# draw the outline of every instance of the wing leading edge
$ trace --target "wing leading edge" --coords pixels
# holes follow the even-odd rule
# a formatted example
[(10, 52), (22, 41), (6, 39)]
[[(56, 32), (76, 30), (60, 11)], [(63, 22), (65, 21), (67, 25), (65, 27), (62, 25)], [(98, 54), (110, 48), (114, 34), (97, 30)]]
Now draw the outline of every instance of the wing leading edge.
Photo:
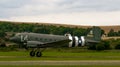
[(38, 41), (27, 41), (27, 47), (35, 47), (33, 48), (37, 47), (41, 48), (50, 47), (56, 47), (67, 46), (69, 45), (65, 45), (69, 42), (71, 41), (68, 39), (64, 40), (63, 40), (51, 42), (45, 43)]

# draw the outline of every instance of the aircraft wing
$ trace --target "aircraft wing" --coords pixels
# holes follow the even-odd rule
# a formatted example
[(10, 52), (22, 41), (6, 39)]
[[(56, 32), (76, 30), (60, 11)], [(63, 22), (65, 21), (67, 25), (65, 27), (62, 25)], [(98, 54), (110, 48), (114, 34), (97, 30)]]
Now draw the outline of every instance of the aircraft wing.
[(57, 41), (53, 42), (44, 44), (47, 46), (45, 47), (58, 47), (65, 46), (69, 46), (65, 44), (69, 43), (67, 42), (70, 42), (70, 40), (63, 40), (59, 41)]
[(41, 48), (48, 47), (54, 47), (65, 46), (65, 43), (67, 43), (71, 40), (59, 40), (61, 41), (57, 41), (45, 43), (38, 41), (27, 41), (27, 47), (43, 47)]
[(86, 42), (91, 43), (99, 43), (101, 41), (98, 41), (90, 39), (86, 39)]

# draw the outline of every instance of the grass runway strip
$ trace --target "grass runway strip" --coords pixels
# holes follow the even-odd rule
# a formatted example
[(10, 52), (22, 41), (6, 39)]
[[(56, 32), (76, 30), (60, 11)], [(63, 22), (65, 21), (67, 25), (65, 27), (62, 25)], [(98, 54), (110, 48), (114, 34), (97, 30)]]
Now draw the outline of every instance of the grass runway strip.
[[(43, 52), (43, 56), (39, 58), (37, 57), (30, 57), (29, 55), (29, 51), (14, 51), (4, 52), (0, 52), (0, 67), (120, 67), (120, 52), (119, 50), (117, 51), (99, 51), (101, 52), (94, 51), (78, 52), (67, 52), (51, 51), (47, 51)], [(61, 62), (59, 61), (65, 61), (63, 62), (59, 63)], [(48, 61), (52, 61), (52, 62), (48, 62)], [(52, 63), (53, 61), (55, 63)], [(43, 62), (44, 60), (44, 64)], [(65, 62), (66, 61), (68, 62)], [(59, 65), (56, 65), (57, 64)]]
[(64, 60), (120, 60), (120, 51), (116, 52), (103, 52), (105, 51), (99, 52), (82, 52), (78, 53), (68, 52), (43, 52), (43, 56), (39, 58), (37, 57), (31, 57), (29, 56), (29, 52), (27, 51), (14, 51), (10, 52), (0, 52), (0, 61), (32, 61), (47, 60), (59, 61)]
[(0, 61), (0, 65), (70, 65), (68, 66), (73, 65), (120, 65), (120, 61), (116, 60), (101, 60), (103, 61), (99, 60), (94, 61), (92, 60), (88, 60), (74, 61), (45, 61), (41, 60), (43, 61)]
[(45, 65), (8, 65), (10, 66), (6, 65), (0, 65), (0, 67), (120, 67), (120, 66), (114, 65), (116, 66), (112, 65), (113, 66), (109, 65), (71, 65), (73, 66), (67, 65), (47, 65), (49, 66)]

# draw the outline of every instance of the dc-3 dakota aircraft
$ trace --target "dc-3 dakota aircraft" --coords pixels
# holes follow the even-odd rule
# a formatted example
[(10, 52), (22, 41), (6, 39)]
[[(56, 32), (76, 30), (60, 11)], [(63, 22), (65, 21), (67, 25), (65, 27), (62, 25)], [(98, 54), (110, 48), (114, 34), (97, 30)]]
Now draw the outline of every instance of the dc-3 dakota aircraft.
[(92, 44), (95, 43), (99, 43), (101, 39), (101, 29), (97, 27), (93, 27), (89, 34), (86, 36), (76, 37), (78, 36), (72, 36), (69, 34), (65, 34), (65, 36), (59, 35), (44, 34), (32, 33), (18, 33), (13, 37), (10, 38), (10, 40), (16, 43), (21, 43), (22, 46), (23, 44), (25, 48), (32, 48), (32, 51), (30, 52), (30, 56), (32, 56), (32, 57), (36, 55), (37, 57), (41, 57), (42, 55), (42, 51), (44, 51), (40, 49), (42, 48), (55, 47), (66, 47), (64, 46), (69, 47), (74, 47), (81, 46), (90, 45), (92, 42)]

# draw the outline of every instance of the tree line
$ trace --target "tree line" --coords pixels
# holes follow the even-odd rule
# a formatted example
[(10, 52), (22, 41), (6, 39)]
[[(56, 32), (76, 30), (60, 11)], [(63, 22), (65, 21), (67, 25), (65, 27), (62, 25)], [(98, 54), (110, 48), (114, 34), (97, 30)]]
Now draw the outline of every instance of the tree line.
[(2, 37), (6, 36), (5, 32), (30, 32), (37, 33), (50, 34), (59, 35), (63, 35), (67, 33), (70, 33), (71, 35), (80, 36), (84, 36), (88, 34), (91, 29), (92, 28), (86, 28), (88, 29), (82, 28), (76, 28), (78, 27), (73, 28), (61, 26), (49, 25), (45, 25), (36, 23), (32, 24), (34, 23), (17, 23), (3, 22), (1, 20), (0, 25), (0, 37)]
[[(86, 36), (89, 32), (91, 29), (92, 28), (79, 28), (77, 27), (73, 28), (61, 26), (50, 25), (46, 25), (37, 23), (14, 23), (8, 22), (0, 21), (0, 37), (2, 37), (6, 36), (6, 33), (4, 32), (30, 32), (37, 33), (50, 34), (59, 35), (63, 35), (67, 33), (70, 33), (71, 35), (80, 36)], [(112, 29), (108, 32), (107, 36), (111, 37), (112, 36), (120, 36), (120, 30), (117, 32), (114, 31), (114, 29)], [(104, 30), (102, 30), (102, 34), (100, 35), (104, 34)]]
[(115, 36), (120, 36), (120, 30), (116, 32), (115, 33), (114, 29), (111, 29), (108, 34), (108, 37)]

